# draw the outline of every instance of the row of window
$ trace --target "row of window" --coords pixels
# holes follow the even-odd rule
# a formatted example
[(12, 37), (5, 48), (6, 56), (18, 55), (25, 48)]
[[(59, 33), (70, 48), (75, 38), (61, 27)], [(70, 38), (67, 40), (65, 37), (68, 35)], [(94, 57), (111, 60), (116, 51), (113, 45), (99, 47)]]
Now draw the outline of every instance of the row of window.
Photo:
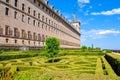
[[(41, 28), (46, 30), (47, 32), (47, 30), (53, 32), (57, 33), (58, 35), (60, 33), (61, 35), (61, 33), (65, 35), (66, 35), (66, 34), (62, 32), (55, 28), (51, 27), (44, 23), (39, 21), (38, 22), (37, 24), (37, 20), (32, 19), (34, 20), (32, 21), (32, 20), (29, 16), (28, 18), (28, 22), (27, 20), (28, 24), (32, 24), (30, 23), (33, 22), (34, 27), (35, 26), (37, 25), (38, 27), (42, 27)], [(18, 12), (16, 11), (14, 11), (14, 18), (17, 19)], [(5, 15), (8, 15), (9, 11), (9, 7), (8, 9), (6, 6)], [(25, 22), (25, 15), (22, 14), (22, 22)]]
[[(30, 45), (30, 40), (37, 41), (40, 43), (40, 42), (44, 42), (46, 37), (48, 36), (37, 34), (34, 32), (32, 35), (31, 31), (28, 31), (27, 34), (25, 30), (21, 30), (21, 38), (23, 39), (27, 39), (29, 42)], [(5, 36), (10, 37), (20, 38), (20, 30), (19, 32), (18, 28), (14, 28), (13, 32), (9, 26), (6, 26), (5, 29)], [(59, 40), (61, 41), (61, 45), (65, 45), (74, 46), (78, 46), (80, 45), (72, 42), (71, 42), (63, 40)], [(1, 35), (0, 36), (2, 36), (3, 32), (3, 30), (0, 26), (0, 31)], [(8, 43), (8, 39), (6, 39), (6, 43)], [(17, 41), (15, 38), (15, 43), (17, 43)], [(23, 45), (24, 44), (24, 40), (22, 40)], [(15, 34), (14, 35), (14, 36), (11, 35)], [(34, 43), (35, 45), (35, 42)]]
[[(50, 8), (54, 10), (55, 12), (54, 14), (52, 11), (51, 11), (45, 6), (39, 2), (36, 1), (38, 0), (33, 0), (34, 4), (38, 6), (36, 7), (38, 7), (44, 11), (44, 12), (48, 14), (55, 19), (62, 23), (64, 23), (64, 21), (58, 17), (55, 13), (56, 13), (62, 17), (62, 14), (58, 13), (60, 11), (57, 10), (56, 12), (54, 9), (54, 7), (47, 6)], [(63, 17), (64, 19), (66, 18), (64, 17)], [(43, 1), (44, 1), (45, 0), (43, 0)], [(48, 6), (48, 3), (47, 4)]]
[[(39, 28), (40, 26), (40, 22), (39, 20), (37, 25), (36, 22), (37, 24), (37, 20), (33, 19), (33, 24), (34, 26), (38, 25)], [(5, 15), (7, 15), (8, 17), (9, 13), (9, 8), (7, 6), (5, 10)], [(16, 11), (14, 11), (14, 18), (17, 19), (18, 12)], [(27, 21), (25, 20), (25, 16), (26, 15), (22, 14), (22, 22), (23, 22)], [(29, 17), (28, 18), (28, 22), (27, 20), (28, 24), (30, 24), (32, 19)], [(42, 22), (42, 29), (44, 27), (45, 23)], [(52, 29), (56, 29), (54, 28), (52, 27)], [(47, 23), (46, 26), (48, 25)], [(50, 29), (50, 28), (49, 27), (49, 29)]]
[(76, 43), (71, 42), (64, 40), (60, 40), (61, 43), (59, 44), (64, 45), (75, 46), (79, 47), (80, 45)]
[[(42, 17), (40, 17), (40, 13), (38, 13), (38, 17), (37, 17), (40, 21), (40, 18), (42, 18), (42, 21), (48, 23), (50, 25), (58, 27), (56, 26), (59, 26), (55, 23), (52, 23), (54, 22), (48, 19), (49, 18), (45, 18), (44, 14)], [(25, 11), (25, 5), (26, 4), (22, 3), (22, 11)], [(32, 16), (36, 17), (36, 13), (37, 14), (36, 10), (33, 10), (33, 15)], [(28, 9), (27, 9), (29, 14), (31, 14), (31, 8), (29, 6)], [(13, 6), (17, 7), (18, 0), (15, 0), (15, 5)], [(6, 11), (6, 15), (8, 15), (8, 13), (9, 9), (7, 7)], [(6, 0), (7, 3), (9, 3), (9, 0)], [(36, 1), (33, 2), (36, 3)], [(46, 19), (46, 21), (44, 20)], [(16, 15), (17, 15), (17, 14), (16, 13)]]
[[(42, 34), (42, 35), (41, 34), (37, 34), (34, 32), (33, 34), (31, 31), (27, 31), (27, 32), (25, 30), (21, 30), (21, 33), (20, 33), (20, 31), (18, 30), (18, 28), (15, 28), (12, 30), (9, 26), (5, 26), (5, 35), (7, 37), (21, 38), (21, 39), (25, 39), (29, 41), (29, 44), (30, 44), (30, 42), (32, 40), (32, 41), (38, 41), (40, 43), (40, 42), (44, 42), (46, 37), (49, 37), (46, 35), (46, 36)], [(65, 40), (60, 40), (61, 43), (61, 45), (69, 45), (69, 46), (79, 46), (79, 44), (76, 44), (76, 43), (70, 42)], [(3, 36), (3, 29), (0, 27), (0, 36)], [(8, 39), (6, 39), (6, 44), (8, 42)], [(15, 39), (15, 43), (17, 43), (17, 40)], [(24, 44), (24, 40), (22, 40), (22, 43)], [(35, 45), (35, 42), (34, 42)], [(20, 35), (21, 34), (21, 35)]]
[[(47, 24), (42, 23), (42, 26), (41, 26), (43, 30), (45, 27), (45, 30), (53, 31), (57, 33), (58, 31), (58, 30), (54, 28), (49, 26), (48, 28)], [(34, 26), (38, 25), (39, 28), (40, 26), (41, 25), (39, 21), (37, 24), (37, 21), (33, 19), (33, 24)], [(5, 15), (8, 15), (9, 11), (9, 7), (8, 9), (6, 6)], [(16, 11), (14, 11), (14, 18), (17, 19), (17, 16), (18, 12)], [(25, 15), (22, 14), (22, 22), (25, 22)], [(28, 24), (32, 23), (31, 22), (31, 18), (29, 16), (28, 18)]]
[[(17, 45), (18, 40), (16, 38), (14, 41), (15, 45)], [(24, 40), (22, 40), (22, 45), (26, 45), (26, 44)], [(9, 40), (10, 39), (6, 38), (6, 44), (8, 44)], [(31, 41), (29, 39), (28, 42), (29, 46), (31, 43)], [(37, 42), (35, 41), (33, 42), (34, 46), (35, 46)], [(45, 43), (46, 42), (42, 42), (43, 46)], [(40, 45), (40, 42), (37, 43)]]
[[(60, 44), (62, 45), (66, 45), (79, 47), (81, 45), (74, 43), (63, 40), (62, 39)], [(6, 37), (6, 43), (10, 42), (9, 41), (8, 37), (7, 39)], [(24, 45), (25, 44), (25, 40), (22, 40), (22, 44)], [(16, 40), (15, 38), (14, 43), (17, 44), (18, 40), (17, 42), (17, 38)], [(29, 39), (28, 42), (29, 46), (31, 43), (31, 41)], [(33, 42), (34, 46), (37, 42), (35, 41)], [(46, 42), (42, 42), (43, 46), (45, 43)], [(39, 46), (40, 45), (40, 41), (38, 41)]]
[[(5, 36), (8, 36), (8, 37), (16, 37), (16, 38), (22, 38), (22, 39), (34, 40), (34, 41), (41, 41), (44, 42), (45, 39), (47, 36), (44, 35), (43, 34), (41, 35), (41, 34), (38, 34), (34, 32), (33, 34), (31, 31), (26, 32), (25, 30), (22, 29), (20, 34), (20, 31), (18, 30), (18, 28), (15, 28), (13, 30), (9, 26), (5, 26)], [(0, 31), (3, 32), (3, 31)], [(2, 33), (2, 34), (4, 34)], [(21, 34), (21, 35), (20, 35)]]
[[(44, 29), (50, 31), (57, 33), (61, 32), (60, 33), (61, 35), (61, 33), (65, 35), (65, 34), (58, 30), (52, 27), (48, 26), (46, 25), (48, 24), (44, 25), (46, 24), (42, 24), (42, 29), (46, 28)], [(18, 17), (17, 16), (16, 17), (17, 13), (15, 10), (14, 14), (14, 18)], [(22, 15), (22, 21), (24, 22), (25, 21), (24, 17), (26, 16)], [(35, 27), (36, 23), (36, 20), (33, 20), (33, 24)], [(28, 17), (28, 24), (30, 24), (30, 19), (32, 18)], [(40, 26), (40, 22), (38, 22), (38, 28)], [(9, 8), (6, 8), (6, 10), (9, 10)]]

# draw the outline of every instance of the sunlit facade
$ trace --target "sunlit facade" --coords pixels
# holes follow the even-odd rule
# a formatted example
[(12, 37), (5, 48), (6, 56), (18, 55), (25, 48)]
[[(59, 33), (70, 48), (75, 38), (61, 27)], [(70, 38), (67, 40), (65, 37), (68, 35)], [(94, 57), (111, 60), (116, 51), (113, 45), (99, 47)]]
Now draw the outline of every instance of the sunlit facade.
[(45, 45), (45, 38), (50, 36), (57, 37), (60, 41), (61, 47), (68, 48), (79, 48), (80, 46), (80, 22), (77, 21), (69, 22), (63, 17), (59, 11), (54, 9), (54, 7), (49, 5), (47, 0), (0, 0), (0, 45), (9, 46), (16, 46), (35, 47), (41, 47)]

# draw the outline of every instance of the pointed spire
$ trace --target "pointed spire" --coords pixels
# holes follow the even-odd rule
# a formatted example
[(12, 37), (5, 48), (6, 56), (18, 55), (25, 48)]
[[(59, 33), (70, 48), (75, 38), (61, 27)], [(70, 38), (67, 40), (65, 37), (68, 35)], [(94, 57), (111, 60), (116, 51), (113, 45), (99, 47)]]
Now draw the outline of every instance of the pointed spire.
[(76, 6), (74, 9), (74, 21), (76, 21)]

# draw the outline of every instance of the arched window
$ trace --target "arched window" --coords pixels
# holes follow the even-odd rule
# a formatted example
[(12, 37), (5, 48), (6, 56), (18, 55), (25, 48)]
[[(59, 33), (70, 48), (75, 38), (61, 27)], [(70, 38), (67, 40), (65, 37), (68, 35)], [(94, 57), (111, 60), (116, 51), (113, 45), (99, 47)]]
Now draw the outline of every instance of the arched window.
[(0, 27), (0, 36), (4, 35), (3, 34), (3, 28)]
[(41, 41), (41, 36), (42, 35), (38, 34), (38, 41)]
[(45, 40), (45, 38), (43, 34), (42, 36), (42, 42), (46, 41)]

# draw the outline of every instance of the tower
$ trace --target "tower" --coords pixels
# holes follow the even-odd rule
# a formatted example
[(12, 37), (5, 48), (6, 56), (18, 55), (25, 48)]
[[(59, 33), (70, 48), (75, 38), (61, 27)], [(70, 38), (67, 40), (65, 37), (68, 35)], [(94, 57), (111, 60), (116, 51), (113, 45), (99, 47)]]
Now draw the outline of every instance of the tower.
[(80, 33), (80, 21), (77, 20), (76, 14), (76, 10), (75, 8), (74, 13), (73, 17), (74, 17), (72, 21), (70, 22), (73, 27)]

